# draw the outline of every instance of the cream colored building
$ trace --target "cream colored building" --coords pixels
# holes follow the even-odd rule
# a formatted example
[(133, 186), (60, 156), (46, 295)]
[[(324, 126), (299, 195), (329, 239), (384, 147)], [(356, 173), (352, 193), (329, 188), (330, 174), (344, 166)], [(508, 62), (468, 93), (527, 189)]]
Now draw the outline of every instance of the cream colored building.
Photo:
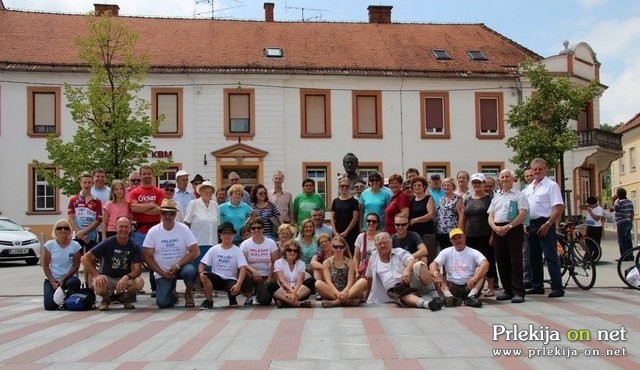
[[(622, 187), (627, 190), (627, 196), (634, 204), (635, 209), (637, 210), (638, 194), (640, 191), (640, 167), (638, 150), (640, 150), (640, 112), (615, 131), (622, 135), (623, 156), (611, 164), (611, 169), (612, 189), (615, 195), (615, 188)], [(638, 212), (636, 212), (636, 219), (639, 218)]]
[[(415, 166), (424, 174), (438, 173), (454, 177), (459, 170), (496, 175), (501, 169), (514, 167), (509, 161), (512, 153), (503, 140), (514, 133), (504, 118), (510, 107), (532, 94), (528, 82), (519, 75), (517, 65), (527, 58), (544, 58), (481, 24), (404, 24), (391, 22), (391, 7), (369, 6), (369, 23), (274, 22), (273, 5), (265, 4), (265, 21), (239, 21), (122, 17), (128, 28), (139, 34), (139, 49), (151, 56), (151, 66), (141, 96), (152, 101), (151, 115), (165, 114), (166, 119), (153, 139), (157, 151), (150, 157), (171, 157), (174, 166), (160, 180), (172, 180), (178, 168), (200, 174), (219, 186), (226, 186), (226, 176), (231, 170), (239, 173), (245, 186), (262, 183), (271, 188), (271, 174), (280, 169), (286, 174), (285, 188), (298, 194), (303, 178), (314, 178), (328, 205), (337, 194), (337, 176), (343, 171), (342, 158), (350, 151), (359, 157), (361, 176), (380, 169), (388, 176)], [(65, 217), (68, 198), (41, 182), (30, 164), (34, 158), (46, 162), (45, 137), (51, 132), (68, 141), (73, 135), (75, 126), (67, 109), (61, 84), (85, 84), (89, 77), (78, 58), (72, 38), (86, 32), (83, 16), (0, 10), (0, 170), (2, 174), (1, 213), (43, 231), (58, 218)], [(619, 154), (619, 137), (599, 131), (598, 100), (585, 109), (585, 117), (576, 127), (581, 139), (579, 149), (566, 155), (566, 188), (572, 190), (572, 206), (576, 209), (587, 195), (600, 195), (599, 176)], [(599, 79), (599, 64), (591, 48), (583, 42), (543, 61), (551, 71), (580, 80)], [(110, 9), (117, 16), (118, 6), (96, 5), (96, 10)], [(54, 162), (51, 170), (61, 171)]]

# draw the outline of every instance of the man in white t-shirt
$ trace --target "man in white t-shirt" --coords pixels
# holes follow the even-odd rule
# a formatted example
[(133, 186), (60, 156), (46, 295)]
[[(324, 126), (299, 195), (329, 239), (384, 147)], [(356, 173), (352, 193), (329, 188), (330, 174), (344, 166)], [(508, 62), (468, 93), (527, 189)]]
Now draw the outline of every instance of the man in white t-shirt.
[[(236, 297), (242, 292), (247, 293), (252, 292), (253, 288), (253, 280), (247, 277), (247, 262), (243, 253), (239, 248), (233, 244), (233, 238), (236, 233), (236, 230), (231, 222), (224, 222), (218, 229), (222, 242), (210, 248), (201, 259), (198, 269), (200, 280), (202, 282), (205, 295), (205, 299), (199, 307), (200, 310), (213, 308), (213, 288), (227, 291), (229, 306), (238, 306)], [(207, 266), (211, 267), (211, 272), (206, 271)]]
[(192, 289), (196, 281), (197, 273), (196, 268), (190, 263), (200, 255), (196, 238), (187, 226), (176, 221), (177, 207), (173, 199), (164, 199), (160, 205), (161, 217), (161, 223), (152, 227), (146, 234), (143, 244), (143, 255), (145, 263), (154, 274), (156, 285), (156, 303), (161, 308), (173, 307), (178, 300), (177, 293), (175, 293), (177, 279), (183, 279), (186, 287), (185, 294), (185, 308), (194, 307), (194, 303)]
[[(457, 306), (461, 304), (473, 307), (482, 307), (482, 301), (477, 297), (480, 295), (489, 266), (487, 259), (478, 251), (472, 248), (467, 247), (464, 233), (460, 228), (456, 228), (450, 231), (449, 236), (453, 245), (441, 251), (431, 264), (430, 269), (434, 277), (434, 281), (439, 291), (444, 296), (445, 306), (450, 307)], [(441, 266), (446, 273), (446, 282), (440, 271)]]

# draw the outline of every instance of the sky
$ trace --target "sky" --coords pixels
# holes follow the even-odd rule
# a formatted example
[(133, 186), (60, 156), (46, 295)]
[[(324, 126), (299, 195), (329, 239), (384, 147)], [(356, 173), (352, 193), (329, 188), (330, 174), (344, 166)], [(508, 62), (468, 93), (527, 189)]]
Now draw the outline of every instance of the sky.
[[(640, 1), (633, 0), (396, 0), (268, 0), (275, 3), (275, 21), (301, 21), (304, 14), (305, 21), (323, 21), (368, 22), (368, 5), (392, 5), (392, 22), (413, 23), (483, 23), (494, 30), (544, 57), (555, 55), (563, 49), (562, 42), (567, 40), (572, 44), (585, 41), (592, 47), (601, 65), (600, 73), (601, 83), (609, 87), (600, 99), (600, 113), (601, 123), (615, 124), (628, 121), (640, 111)], [(93, 10), (93, 3), (118, 4), (121, 15), (199, 18), (211, 18), (213, 12), (215, 18), (251, 20), (264, 20), (263, 1), (257, 0), (10, 0), (1, 0), (8, 9), (71, 13), (86, 13)]]

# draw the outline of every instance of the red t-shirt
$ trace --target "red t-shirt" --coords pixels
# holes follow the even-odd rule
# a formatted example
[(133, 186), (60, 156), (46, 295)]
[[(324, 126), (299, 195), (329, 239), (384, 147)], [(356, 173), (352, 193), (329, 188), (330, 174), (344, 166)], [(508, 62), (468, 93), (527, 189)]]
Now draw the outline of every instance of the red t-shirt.
[(403, 192), (399, 192), (397, 195), (393, 195), (390, 202), (387, 206), (384, 211), (385, 223), (384, 227), (384, 231), (391, 235), (396, 234), (395, 221), (395, 216), (404, 208), (410, 208), (410, 200), (408, 196)]
[[(164, 190), (154, 186), (148, 187), (138, 186), (130, 192), (128, 200), (130, 205), (134, 203), (143, 204), (154, 203), (160, 206), (164, 198)], [(160, 215), (150, 215), (132, 212), (133, 220), (138, 223), (136, 231), (142, 233), (147, 233), (150, 228), (159, 223), (161, 219)]]

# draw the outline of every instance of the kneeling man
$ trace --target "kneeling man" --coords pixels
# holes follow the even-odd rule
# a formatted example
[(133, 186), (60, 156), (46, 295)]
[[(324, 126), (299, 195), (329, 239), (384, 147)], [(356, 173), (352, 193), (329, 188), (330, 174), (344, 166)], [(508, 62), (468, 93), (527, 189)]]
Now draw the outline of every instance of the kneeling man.
[[(401, 248), (392, 248), (392, 239), (388, 233), (382, 232), (374, 237), (376, 248), (370, 256), (366, 276), (371, 288), (367, 303), (383, 303), (394, 302), (400, 305), (405, 305), (409, 307), (428, 308), (433, 311), (441, 310), (443, 304), (433, 284), (433, 277), (425, 263), (415, 258), (407, 251)], [(432, 300), (428, 301), (415, 294), (423, 294), (428, 294)]]
[(161, 308), (173, 307), (178, 300), (176, 289), (177, 279), (182, 279), (186, 287), (185, 294), (185, 308), (194, 307), (193, 293), (192, 289), (196, 281), (197, 275), (196, 268), (190, 263), (199, 256), (199, 248), (196, 238), (187, 226), (175, 221), (178, 210), (173, 199), (164, 199), (161, 204), (161, 223), (152, 227), (145, 237), (143, 245), (143, 255), (145, 263), (154, 274), (156, 285), (156, 303)]
[[(93, 287), (96, 294), (103, 298), (99, 310), (104, 311), (109, 309), (112, 294), (116, 295), (117, 299), (122, 303), (125, 309), (132, 309), (136, 307), (131, 303), (135, 300), (136, 293), (144, 287), (144, 281), (141, 276), (142, 250), (133, 240), (130, 236), (131, 228), (131, 220), (125, 216), (117, 218), (116, 225), (116, 235), (103, 240), (82, 257), (82, 262), (93, 282)], [(96, 269), (93, 262), (97, 258), (100, 262), (100, 274)]]
[[(445, 306), (450, 307), (457, 306), (461, 304), (473, 307), (482, 307), (482, 301), (477, 297), (480, 295), (489, 266), (487, 259), (478, 251), (472, 248), (466, 247), (466, 237), (461, 229), (456, 228), (450, 231), (449, 236), (453, 245), (441, 251), (431, 264), (430, 269), (433, 275), (435, 283), (438, 289), (444, 296)], [(440, 267), (443, 267), (447, 277), (446, 282), (440, 272)]]

